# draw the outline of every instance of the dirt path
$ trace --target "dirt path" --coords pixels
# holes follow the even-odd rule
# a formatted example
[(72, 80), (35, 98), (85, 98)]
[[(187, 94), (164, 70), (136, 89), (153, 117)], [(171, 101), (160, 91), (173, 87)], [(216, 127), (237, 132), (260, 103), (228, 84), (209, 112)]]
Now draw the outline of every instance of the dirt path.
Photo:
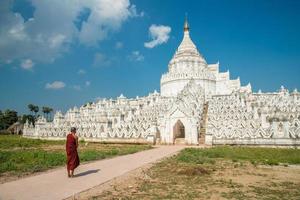
[(132, 192), (132, 189), (136, 189), (137, 192), (138, 185), (142, 182), (138, 180), (143, 180), (148, 178), (147, 171), (156, 163), (150, 163), (138, 168), (133, 170), (113, 179), (89, 189), (82, 192), (76, 194), (65, 199), (66, 200), (85, 200), (98, 199), (95, 197), (102, 195), (103, 192), (107, 192), (108, 191), (116, 194), (117, 197), (113, 196), (113, 197), (109, 199), (113, 199), (115, 198), (117, 199), (122, 197), (117, 193), (122, 189), (129, 193)]
[(159, 146), (159, 147), (149, 150), (105, 160), (97, 161), (88, 164), (82, 165), (76, 171), (77, 175), (74, 179), (67, 178), (65, 169), (59, 169), (51, 172), (6, 183), (0, 185), (0, 200), (15, 200), (19, 199), (26, 200), (42, 199), (45, 200), (62, 199), (67, 198), (81, 192), (97, 186), (147, 164), (152, 163), (166, 157), (174, 154), (184, 148), (184, 146)]

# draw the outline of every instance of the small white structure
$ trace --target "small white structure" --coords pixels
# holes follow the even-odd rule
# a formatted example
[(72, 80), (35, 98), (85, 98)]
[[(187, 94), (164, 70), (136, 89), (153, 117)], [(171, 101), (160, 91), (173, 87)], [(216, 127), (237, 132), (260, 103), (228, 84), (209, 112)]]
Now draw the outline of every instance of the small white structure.
[(26, 123), (24, 127), (24, 137), (59, 139), (64, 139), (71, 127), (77, 127), (79, 136), (86, 140), (120, 142), (146, 142), (166, 144), (195, 144), (204, 143), (208, 145), (219, 144), (280, 145), (295, 146), (300, 145), (300, 93), (296, 90), (290, 93), (282, 87), (278, 92), (270, 93), (252, 93), (251, 85), (241, 86), (239, 78), (231, 81), (229, 72), (219, 72), (219, 63), (213, 64), (208, 64), (199, 52), (190, 37), (188, 21), (185, 21), (183, 39), (168, 66), (168, 72), (161, 76), (161, 93), (155, 91), (147, 96), (128, 99), (122, 94), (116, 99), (102, 99), (97, 102), (84, 105), (79, 108), (75, 107), (64, 114), (56, 112), (53, 122), (47, 122), (43, 117), (39, 119), (34, 127), (30, 124)]

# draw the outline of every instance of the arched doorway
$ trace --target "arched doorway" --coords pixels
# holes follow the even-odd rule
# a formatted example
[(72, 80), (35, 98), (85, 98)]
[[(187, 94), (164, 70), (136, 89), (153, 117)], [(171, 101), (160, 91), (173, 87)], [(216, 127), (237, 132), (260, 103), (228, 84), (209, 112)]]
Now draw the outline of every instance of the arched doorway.
[(177, 120), (176, 124), (173, 127), (173, 143), (177, 143), (174, 141), (178, 138), (184, 139), (185, 137), (185, 128), (183, 124), (180, 120)]

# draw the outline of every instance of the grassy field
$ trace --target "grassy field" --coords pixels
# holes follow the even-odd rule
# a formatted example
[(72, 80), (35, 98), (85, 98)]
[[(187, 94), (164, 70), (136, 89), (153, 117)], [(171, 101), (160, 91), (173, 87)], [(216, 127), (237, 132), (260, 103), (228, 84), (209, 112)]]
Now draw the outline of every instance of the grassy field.
[[(8, 178), (12, 176), (21, 176), (47, 170), (58, 166), (62, 166), (66, 164), (65, 145), (65, 141), (58, 141), (40, 140), (24, 138), (19, 136), (5, 135), (0, 135), (0, 182), (4, 182)], [(81, 162), (89, 161), (107, 158), (115, 156), (129, 154), (152, 148), (149, 145), (119, 144), (88, 143), (81, 141), (78, 150)]]
[(234, 147), (214, 147), (216, 148), (204, 149), (188, 148), (182, 151), (177, 155), (158, 163), (142, 174), (136, 177), (134, 181), (126, 180), (126, 183), (116, 185), (99, 195), (91, 196), (90, 199), (190, 199), (290, 199), (299, 199), (300, 195), (300, 149), (290, 149), (260, 148)]
[(216, 158), (221, 158), (234, 161), (232, 162), (241, 161), (248, 161), (254, 164), (265, 164), (269, 165), (288, 164), (300, 164), (300, 149), (270, 148), (263, 148), (237, 147), (222, 146), (208, 149), (203, 149), (199, 150), (190, 148), (183, 151), (178, 155), (177, 160), (182, 162), (189, 163), (202, 164), (206, 162), (214, 162)]

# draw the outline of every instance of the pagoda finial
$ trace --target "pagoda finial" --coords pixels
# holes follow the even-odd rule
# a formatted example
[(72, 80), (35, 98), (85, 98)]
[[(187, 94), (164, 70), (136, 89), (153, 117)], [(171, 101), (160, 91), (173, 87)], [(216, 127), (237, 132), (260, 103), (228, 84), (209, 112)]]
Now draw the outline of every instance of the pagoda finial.
[(187, 18), (187, 12), (185, 15), (184, 31), (189, 31), (189, 26)]

